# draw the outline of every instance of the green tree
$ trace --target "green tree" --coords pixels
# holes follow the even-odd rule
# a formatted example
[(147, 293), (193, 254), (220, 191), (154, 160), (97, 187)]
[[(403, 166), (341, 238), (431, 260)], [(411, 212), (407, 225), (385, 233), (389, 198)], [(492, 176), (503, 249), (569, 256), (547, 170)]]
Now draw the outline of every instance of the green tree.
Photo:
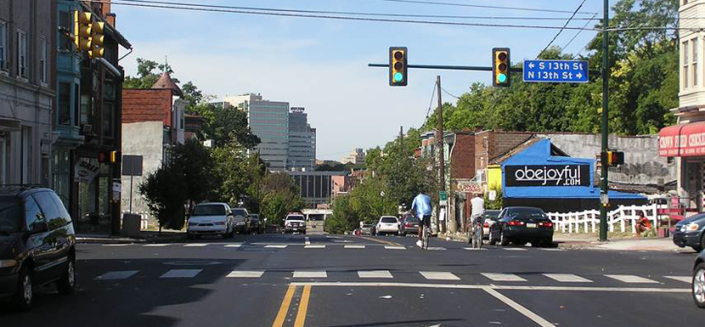
[(303, 209), (305, 203), (299, 192), (298, 188), (289, 174), (285, 172), (276, 172), (272, 173), (268, 173), (263, 180), (261, 192), (263, 194), (261, 207), (263, 215), (268, 218), (268, 223), (280, 225), (288, 212), (299, 211)]
[(188, 186), (183, 178), (184, 173), (179, 165), (167, 164), (161, 167), (157, 170), (147, 175), (146, 179), (138, 187), (139, 191), (147, 200), (148, 207), (152, 215), (158, 219), (160, 231), (163, 227), (173, 229), (181, 229), (184, 224), (184, 205), (187, 200), (187, 196), (185, 190)]
[[(127, 76), (123, 84), (123, 88), (128, 89), (148, 89), (152, 87), (160, 77), (161, 73), (168, 72), (171, 76), (174, 72), (170, 65), (166, 64), (160, 64), (151, 60), (141, 58), (137, 58), (137, 77)], [(178, 84), (180, 81), (172, 76), (174, 82)], [(153, 72), (158, 69), (159, 73)]]
[(236, 140), (239, 144), (248, 149), (252, 149), (262, 141), (252, 133), (248, 125), (247, 116), (245, 112), (234, 108), (223, 108), (225, 107), (202, 102), (192, 107), (189, 113), (196, 114), (205, 119), (205, 123), (201, 132), (203, 138), (212, 139), (216, 147), (222, 147), (232, 140)]

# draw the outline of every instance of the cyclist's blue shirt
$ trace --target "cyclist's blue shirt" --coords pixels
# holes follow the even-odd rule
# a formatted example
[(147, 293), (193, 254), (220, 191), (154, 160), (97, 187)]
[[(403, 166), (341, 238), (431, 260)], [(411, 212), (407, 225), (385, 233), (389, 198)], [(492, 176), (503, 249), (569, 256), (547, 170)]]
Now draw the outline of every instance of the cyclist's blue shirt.
[(423, 219), (423, 216), (428, 216), (432, 214), (432, 206), (430, 197), (424, 194), (418, 194), (414, 199), (412, 203), (412, 210), (415, 210), (416, 215), (419, 219)]

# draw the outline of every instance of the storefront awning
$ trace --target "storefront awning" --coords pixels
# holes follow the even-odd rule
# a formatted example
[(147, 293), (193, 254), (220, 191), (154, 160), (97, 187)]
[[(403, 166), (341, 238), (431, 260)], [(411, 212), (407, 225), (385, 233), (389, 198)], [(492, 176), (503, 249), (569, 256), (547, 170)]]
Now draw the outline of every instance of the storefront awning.
[(683, 124), (666, 127), (662, 129), (659, 134), (659, 155), (665, 157), (677, 157), (700, 156), (705, 156), (705, 122), (696, 122), (694, 123)]

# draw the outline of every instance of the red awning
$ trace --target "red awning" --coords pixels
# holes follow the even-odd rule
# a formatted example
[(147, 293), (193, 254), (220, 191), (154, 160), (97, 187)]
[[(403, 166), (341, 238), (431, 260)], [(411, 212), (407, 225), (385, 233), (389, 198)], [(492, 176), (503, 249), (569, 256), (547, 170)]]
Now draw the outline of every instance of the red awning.
[(705, 156), (705, 122), (696, 122), (692, 123), (670, 126), (661, 130), (659, 134), (659, 152), (660, 156), (671, 157)]

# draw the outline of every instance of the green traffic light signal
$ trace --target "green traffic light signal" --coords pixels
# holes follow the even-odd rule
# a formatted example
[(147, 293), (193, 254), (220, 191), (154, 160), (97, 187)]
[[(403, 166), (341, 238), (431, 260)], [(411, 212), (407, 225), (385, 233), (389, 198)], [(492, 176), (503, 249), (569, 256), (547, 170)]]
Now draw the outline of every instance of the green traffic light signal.
[(497, 78), (498, 82), (501, 83), (505, 83), (507, 80), (507, 76), (504, 74), (499, 74)]
[(394, 78), (395, 82), (399, 82), (403, 81), (403, 74), (398, 72), (394, 74)]

